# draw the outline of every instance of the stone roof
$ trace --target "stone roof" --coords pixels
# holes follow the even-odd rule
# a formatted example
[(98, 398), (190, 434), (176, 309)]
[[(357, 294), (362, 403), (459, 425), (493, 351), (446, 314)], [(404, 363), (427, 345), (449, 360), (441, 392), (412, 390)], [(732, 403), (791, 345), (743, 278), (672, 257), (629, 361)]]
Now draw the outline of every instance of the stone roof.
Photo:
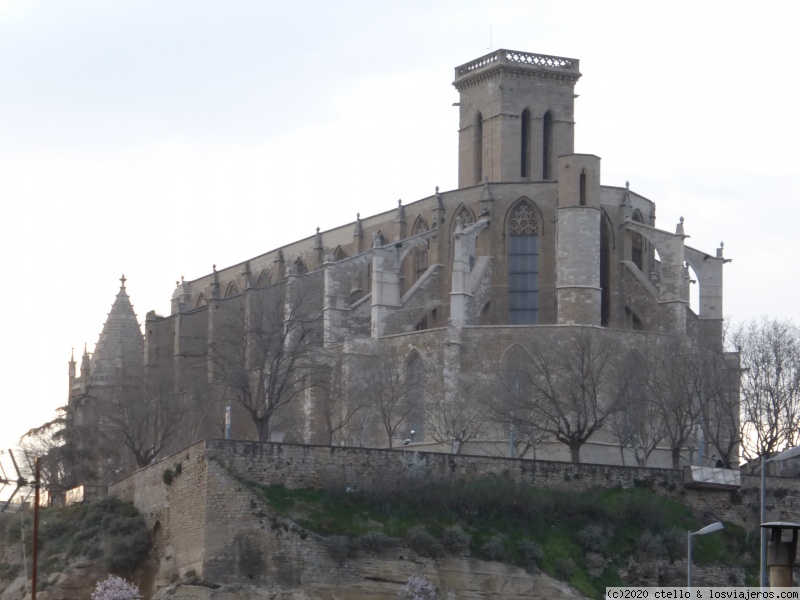
[(126, 375), (135, 377), (142, 372), (143, 367), (144, 347), (143, 336), (135, 313), (125, 287), (125, 279), (124, 274), (121, 279), (122, 284), (100, 335), (91, 360), (90, 370), (92, 383), (101, 384), (110, 384), (114, 382), (114, 378), (118, 368), (123, 368)]

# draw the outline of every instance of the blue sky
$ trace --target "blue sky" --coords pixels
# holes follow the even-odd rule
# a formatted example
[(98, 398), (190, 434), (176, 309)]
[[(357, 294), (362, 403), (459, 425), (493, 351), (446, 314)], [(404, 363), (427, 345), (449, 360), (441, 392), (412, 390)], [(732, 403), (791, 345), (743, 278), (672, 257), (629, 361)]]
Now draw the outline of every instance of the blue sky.
[(792, 318), (798, 284), (791, 266), (800, 215), (797, 140), (800, 136), (795, 77), (800, 52), (795, 31), (800, 10), (794, 2), (734, 2), (537, 1), (341, 2), (0, 0), (0, 241), (5, 289), (0, 305), (8, 323), (0, 357), (0, 375), (5, 383), (0, 409), (0, 447), (12, 446), (23, 431), (46, 420), (66, 398), (69, 349), (93, 348), (124, 273), (140, 320), (150, 310), (167, 313), (174, 282), (183, 275), (191, 279), (297, 239), (353, 220), (356, 213), (375, 213), (456, 185), (457, 95), (451, 86), (454, 67), (500, 47), (578, 58), (583, 76), (576, 88), (576, 151), (602, 156), (603, 183), (630, 187), (657, 203), (658, 226), (670, 230), (683, 215), (690, 245), (712, 253), (722, 239), (727, 253), (725, 314), (737, 320), (764, 315)]

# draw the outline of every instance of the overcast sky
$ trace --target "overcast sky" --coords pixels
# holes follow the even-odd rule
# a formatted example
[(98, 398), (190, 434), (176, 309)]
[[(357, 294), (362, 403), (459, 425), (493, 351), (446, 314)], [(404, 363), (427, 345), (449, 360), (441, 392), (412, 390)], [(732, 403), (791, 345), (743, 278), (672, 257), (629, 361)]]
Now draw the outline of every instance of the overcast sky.
[(499, 47), (577, 58), (583, 75), (576, 88), (576, 151), (602, 156), (603, 184), (630, 187), (657, 203), (657, 225), (670, 231), (683, 215), (689, 245), (709, 253), (725, 241), (725, 315), (735, 321), (760, 316), (793, 317), (798, 281), (792, 259), (800, 215), (798, 89), (798, 2), (489, 1), (485, 0), (323, 2), (122, 0), (0, 0), (0, 243), (3, 290), (0, 302), (8, 336), (0, 346), (0, 448), (12, 447), (25, 430), (48, 420), (67, 397), (67, 363), (73, 346), (78, 360), (86, 342), (92, 352), (123, 275), (140, 321), (150, 309), (165, 314), (177, 278), (195, 278), (303, 237), (395, 206), (457, 185), (457, 111), (452, 68)]

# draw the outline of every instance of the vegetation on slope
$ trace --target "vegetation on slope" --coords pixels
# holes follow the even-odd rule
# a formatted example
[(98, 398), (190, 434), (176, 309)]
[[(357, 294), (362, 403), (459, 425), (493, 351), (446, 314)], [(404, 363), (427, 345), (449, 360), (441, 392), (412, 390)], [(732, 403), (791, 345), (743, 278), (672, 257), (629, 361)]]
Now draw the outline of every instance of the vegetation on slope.
[[(507, 562), (532, 570), (538, 569), (567, 582), (588, 596), (602, 597), (605, 586), (625, 585), (618, 573), (634, 555), (673, 560), (686, 557), (686, 530), (696, 530), (708, 523), (698, 521), (686, 507), (646, 489), (599, 489), (581, 493), (547, 490), (519, 484), (504, 478), (491, 477), (456, 485), (414, 485), (405, 490), (378, 493), (322, 491), (245, 483), (265, 500), (276, 513), (296, 521), (302, 527), (326, 537), (329, 549), (338, 560), (404, 542), (419, 554), (434, 557), (450, 554)], [(758, 556), (757, 540), (735, 525), (729, 523), (721, 533), (694, 539), (693, 564), (743, 565), (748, 556)]]
[[(94, 503), (63, 507), (48, 508), (40, 512), (39, 537), (39, 585), (46, 581), (50, 574), (63, 571), (71, 560), (80, 557), (100, 560), (110, 573), (125, 576), (132, 574), (148, 554), (150, 547), (149, 534), (142, 516), (132, 504), (112, 497), (108, 497)], [(3, 546), (18, 545), (24, 538), (28, 573), (31, 569), (32, 515), (28, 512), (20, 514), (0, 514), (0, 530)], [(19, 563), (0, 563), (0, 579), (13, 579), (22, 568), (22, 553), (20, 549)]]

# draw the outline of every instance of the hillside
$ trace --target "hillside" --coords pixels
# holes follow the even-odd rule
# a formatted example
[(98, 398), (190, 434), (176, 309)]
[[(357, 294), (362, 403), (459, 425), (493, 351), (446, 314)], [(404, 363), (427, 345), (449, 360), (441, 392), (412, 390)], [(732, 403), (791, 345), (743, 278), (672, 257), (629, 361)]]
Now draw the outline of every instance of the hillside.
[[(685, 531), (705, 525), (684, 505), (642, 488), (571, 492), (544, 490), (491, 476), (457, 485), (410, 484), (403, 492), (326, 491), (266, 486), (239, 478), (237, 484), (250, 491), (252, 511), (262, 518), (265, 529), (293, 534), (292, 556), (301, 558), (312, 546), (322, 548), (332, 560), (330, 572), (308, 585), (296, 585), (292, 576), (257, 590), (246, 585), (220, 587), (217, 582), (203, 582), (191, 573), (165, 581), (162, 575), (155, 598), (186, 599), (274, 598), (319, 600), (395, 598), (409, 577), (416, 575), (455, 593), (456, 599), (602, 596), (606, 585), (682, 585), (685, 581)], [(144, 557), (148, 548), (142, 519), (130, 505), (110, 498), (95, 504), (43, 511), (40, 600), (87, 598), (87, 585), (108, 571), (130, 576), (149, 592), (153, 575)], [(756, 573), (757, 541), (740, 527), (727, 522), (725, 531), (696, 540), (693, 555), (695, 581), (713, 585), (752, 584), (743, 573)], [(3, 515), (0, 521), (0, 600), (20, 600), (24, 569), (21, 559), (22, 539), (28, 540), (26, 555), (30, 553), (30, 515)], [(257, 558), (241, 539), (238, 547), (246, 562)], [(277, 555), (261, 557), (265, 561), (279, 561)]]

